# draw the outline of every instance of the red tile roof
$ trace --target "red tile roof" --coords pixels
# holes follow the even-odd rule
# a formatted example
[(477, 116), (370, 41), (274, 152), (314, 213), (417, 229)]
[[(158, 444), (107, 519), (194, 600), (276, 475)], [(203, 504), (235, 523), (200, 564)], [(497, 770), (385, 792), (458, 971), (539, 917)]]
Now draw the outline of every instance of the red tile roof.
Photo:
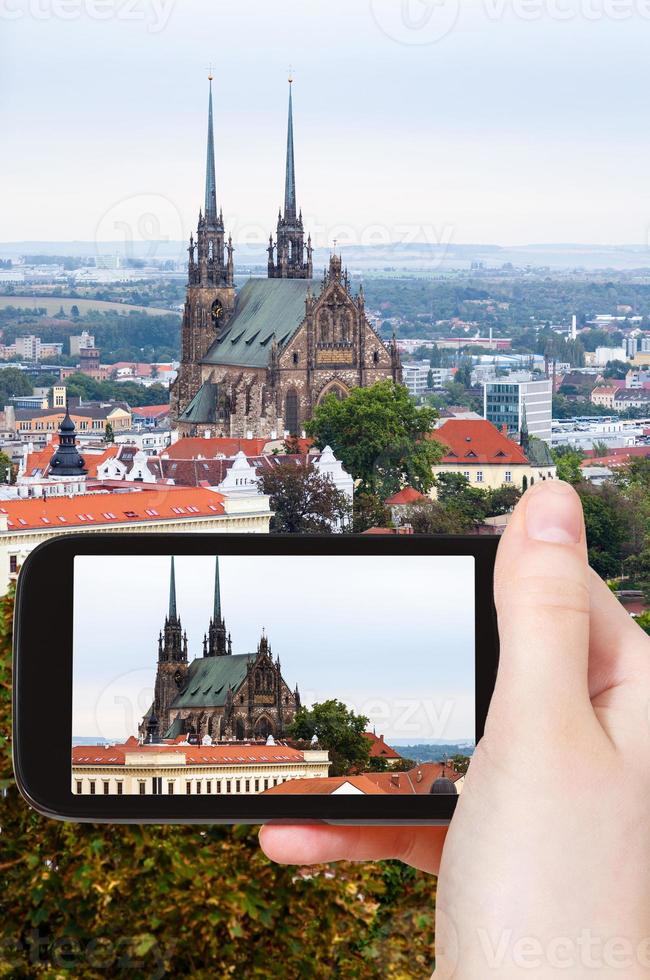
[(74, 746), (72, 750), (72, 765), (125, 765), (125, 757), (127, 753), (161, 754), (161, 753), (184, 754), (187, 765), (226, 765), (294, 763), (304, 761), (304, 752), (282, 745), (269, 746), (263, 745), (243, 745), (193, 746), (183, 745), (176, 742), (157, 745), (140, 745), (133, 737), (123, 744), (114, 746)]
[(397, 760), (403, 758), (396, 751), (385, 742), (383, 736), (376, 736), (376, 734), (369, 732), (365, 732), (363, 736), (371, 742), (370, 758), (380, 758), (393, 759)]
[(169, 403), (164, 405), (147, 406), (132, 408), (132, 414), (134, 417), (153, 418), (158, 418), (169, 413), (170, 409)]
[(365, 773), (366, 777), (373, 782), (385, 793), (393, 795), (430, 795), (434, 782), (439, 778), (445, 777), (455, 783), (462, 779), (461, 775), (456, 772), (449, 766), (438, 763), (424, 763), (407, 772), (401, 772)]
[(387, 506), (391, 506), (406, 505), (416, 503), (421, 500), (428, 499), (422, 494), (411, 487), (406, 487), (386, 500), (385, 502)]
[(0, 501), (0, 516), (7, 516), (9, 531), (20, 532), (34, 529), (43, 530), (59, 530), (69, 527), (97, 528), (125, 524), (150, 523), (154, 521), (193, 519), (224, 513), (223, 495), (204, 489), (165, 486), (131, 492), (85, 495), (66, 497), (34, 498), (23, 500)]
[(450, 419), (429, 435), (430, 439), (438, 442), (446, 448), (447, 452), (440, 463), (457, 465), (460, 463), (510, 465), (527, 465), (529, 461), (518, 444), (506, 436), (490, 422), (482, 419), (476, 420)]
[(160, 454), (162, 458), (182, 460), (196, 459), (200, 456), (208, 459), (214, 458), (218, 455), (233, 456), (242, 451), (248, 456), (260, 456), (269, 440), (265, 439), (250, 439), (218, 438), (210, 439), (187, 437), (179, 440)]
[(594, 466), (609, 467), (616, 467), (625, 466), (631, 459), (640, 458), (650, 458), (650, 446), (643, 447), (634, 447), (626, 449), (612, 450), (607, 456), (599, 457), (591, 456), (581, 462), (581, 468)]
[(366, 795), (384, 795), (384, 790), (371, 781), (368, 774), (353, 776), (331, 777), (318, 777), (295, 779), (288, 780), (265, 791), (262, 795), (330, 795), (348, 783)]

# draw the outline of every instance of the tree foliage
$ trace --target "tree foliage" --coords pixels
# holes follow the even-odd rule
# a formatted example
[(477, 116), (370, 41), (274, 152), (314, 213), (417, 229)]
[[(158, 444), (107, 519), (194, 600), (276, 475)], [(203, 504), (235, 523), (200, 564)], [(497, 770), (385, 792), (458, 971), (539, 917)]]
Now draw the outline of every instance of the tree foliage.
[(330, 772), (332, 776), (345, 775), (367, 769), (370, 755), (370, 742), (364, 735), (369, 719), (356, 713), (337, 700), (331, 700), (314, 705), (310, 710), (304, 707), (298, 711), (290, 728), (290, 736), (301, 741), (309, 741), (316, 737), (320, 746), (328, 750), (332, 761)]
[(348, 496), (337, 488), (329, 476), (319, 473), (311, 461), (291, 459), (278, 463), (261, 475), (259, 485), (262, 493), (270, 496), (273, 513), (272, 530), (276, 533), (328, 533), (349, 524), (351, 507)]
[(345, 468), (361, 485), (362, 490), (385, 499), (407, 484), (425, 493), (432, 485), (432, 465), (440, 459), (443, 450), (438, 444), (426, 438), (438, 415), (429, 407), (417, 408), (411, 399), (406, 388), (387, 380), (366, 388), (354, 388), (347, 398), (340, 400), (331, 394), (316, 408), (313, 417), (304, 427), (322, 449), (329, 444)]

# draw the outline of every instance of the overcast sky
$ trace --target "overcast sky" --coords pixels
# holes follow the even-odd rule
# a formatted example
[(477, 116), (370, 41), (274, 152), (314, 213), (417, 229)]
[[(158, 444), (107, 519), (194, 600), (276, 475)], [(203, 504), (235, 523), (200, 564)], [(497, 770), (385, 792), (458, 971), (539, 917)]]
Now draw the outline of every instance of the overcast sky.
[[(346, 558), (226, 557), (221, 559), (221, 595), (226, 626), (232, 634), (234, 654), (254, 652), (265, 628), (274, 654), (280, 656), (283, 676), (292, 689), (297, 682), (305, 704), (338, 698), (369, 718), (379, 733), (392, 738), (438, 740), (474, 738), (474, 559), (460, 557)], [(157, 658), (157, 639), (168, 608), (170, 558), (124, 557), (77, 557), (75, 568), (74, 684), (73, 735), (123, 739), (133, 733), (152, 700)], [(176, 558), (178, 612), (189, 639), (190, 660), (202, 655), (202, 639), (212, 613), (214, 589), (214, 558)]]
[(175, 239), (188, 237), (202, 200), (207, 99), (206, 65), (214, 63), (219, 199), (236, 240), (268, 237), (282, 199), (288, 64), (294, 64), (299, 202), (320, 246), (334, 239), (368, 241), (375, 235), (436, 241), (514, 243), (545, 242), (646, 243), (650, 210), (650, 130), (647, 117), (647, 47), (650, 25), (648, 0), (461, 0), (434, 0), (138, 0), (0, 0), (0, 126), (3, 148), (0, 193), (0, 240), (123, 239), (128, 232)]

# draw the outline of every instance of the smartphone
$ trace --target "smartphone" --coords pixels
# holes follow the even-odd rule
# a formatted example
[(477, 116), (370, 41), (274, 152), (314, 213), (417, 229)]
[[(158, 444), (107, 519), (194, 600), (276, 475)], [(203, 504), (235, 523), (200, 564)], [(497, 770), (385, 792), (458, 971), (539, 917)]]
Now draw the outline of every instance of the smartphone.
[(90, 534), (53, 538), (29, 554), (18, 579), (14, 637), (14, 767), (18, 785), (29, 805), (48, 817), (74, 821), (122, 823), (250, 823), (433, 824), (449, 822), (462, 792), (467, 766), (483, 730), (497, 672), (498, 642), (493, 596), (493, 573), (497, 544), (494, 538), (445, 538), (407, 535), (325, 536)]

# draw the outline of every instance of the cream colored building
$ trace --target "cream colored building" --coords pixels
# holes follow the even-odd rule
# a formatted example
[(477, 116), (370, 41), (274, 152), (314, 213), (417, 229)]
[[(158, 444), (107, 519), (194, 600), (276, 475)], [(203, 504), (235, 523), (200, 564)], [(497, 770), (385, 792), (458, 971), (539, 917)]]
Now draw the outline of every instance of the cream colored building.
[(63, 534), (95, 532), (114, 533), (268, 533), (272, 514), (269, 497), (259, 494), (236, 497), (201, 488), (170, 487), (157, 485), (126, 493), (102, 493), (78, 495), (73, 497), (51, 497), (0, 501), (0, 594), (5, 594), (27, 556), (35, 547), (49, 539)]
[[(445, 447), (445, 454), (440, 463), (431, 467), (435, 476), (446, 473), (458, 473), (465, 476), (472, 486), (492, 490), (507, 486), (513, 486), (520, 490), (541, 481), (557, 478), (557, 470), (546, 443), (536, 439), (530, 441), (526, 451), (489, 422), (485, 420), (471, 420), (449, 419), (432, 433), (431, 438)], [(435, 499), (437, 494), (435, 484), (430, 495)]]
[(122, 746), (97, 747), (87, 746), (72, 748), (72, 793), (79, 795), (257, 795), (288, 781), (328, 777), (330, 763), (328, 752), (321, 750), (297, 750), (281, 744), (268, 745), (222, 744), (214, 746), (162, 745), (141, 746), (133, 739)]
[(610, 409), (614, 408), (614, 403), (616, 396), (619, 392), (619, 388), (615, 386), (598, 386), (591, 392), (591, 403), (595, 405), (605, 407)]

